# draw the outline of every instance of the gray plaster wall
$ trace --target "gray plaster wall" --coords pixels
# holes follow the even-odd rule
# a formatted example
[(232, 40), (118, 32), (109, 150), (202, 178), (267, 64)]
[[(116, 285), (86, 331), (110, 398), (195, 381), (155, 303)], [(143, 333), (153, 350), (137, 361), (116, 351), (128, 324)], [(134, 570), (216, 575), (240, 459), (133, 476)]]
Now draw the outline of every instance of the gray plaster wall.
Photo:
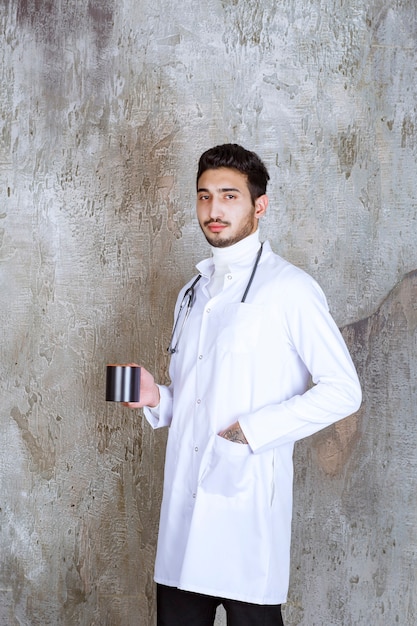
[[(415, 0), (170, 0), (2, 0), (0, 7), (0, 242), (1, 274), (0, 307), (0, 626), (153, 626), (155, 622), (153, 571), (166, 432), (152, 432), (141, 415), (104, 401), (105, 363), (139, 360), (163, 382), (167, 381), (167, 351), (175, 294), (208, 251), (194, 215), (194, 172), (200, 152), (217, 143), (235, 141), (259, 152), (271, 172), (270, 210), (261, 227), (277, 252), (310, 272), (323, 286), (336, 322), (342, 327), (363, 383), (364, 401), (359, 413), (297, 445), (291, 584), (285, 615), (286, 626), (414, 626), (417, 622), (416, 569), (417, 531), (416, 457), (417, 291), (417, 111), (417, 12)], [(216, 623), (225, 623), (221, 610)]]

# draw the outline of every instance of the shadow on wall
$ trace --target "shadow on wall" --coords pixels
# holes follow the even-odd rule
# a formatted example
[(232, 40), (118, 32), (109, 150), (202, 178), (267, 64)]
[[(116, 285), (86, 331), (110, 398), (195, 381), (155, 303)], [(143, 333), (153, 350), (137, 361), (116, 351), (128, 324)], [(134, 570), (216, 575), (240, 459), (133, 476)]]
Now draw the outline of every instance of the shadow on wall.
[(414, 406), (417, 399), (413, 395), (415, 388), (412, 383), (416, 374), (412, 369), (415, 358), (417, 335), (417, 269), (407, 274), (391, 291), (373, 314), (364, 319), (343, 327), (341, 330), (356, 366), (362, 386), (364, 401), (360, 411), (334, 425), (314, 437), (314, 447), (319, 465), (329, 475), (334, 475), (340, 472), (355, 449), (355, 444), (363, 435), (372, 421), (377, 423), (369, 428), (381, 442), (384, 436), (390, 436), (390, 428), (401, 428), (407, 431), (407, 421), (412, 419)]

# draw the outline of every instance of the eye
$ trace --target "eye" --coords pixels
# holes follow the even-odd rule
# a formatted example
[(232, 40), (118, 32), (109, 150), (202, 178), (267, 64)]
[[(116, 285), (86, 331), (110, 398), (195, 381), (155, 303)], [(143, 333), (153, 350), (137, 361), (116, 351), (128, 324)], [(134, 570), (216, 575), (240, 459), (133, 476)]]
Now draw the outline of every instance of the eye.
[(227, 193), (225, 197), (228, 199), (234, 199), (237, 197), (233, 194), (229, 193), (228, 195)]
[(209, 198), (208, 194), (202, 194), (199, 196), (199, 200), (201, 201), (208, 200)]

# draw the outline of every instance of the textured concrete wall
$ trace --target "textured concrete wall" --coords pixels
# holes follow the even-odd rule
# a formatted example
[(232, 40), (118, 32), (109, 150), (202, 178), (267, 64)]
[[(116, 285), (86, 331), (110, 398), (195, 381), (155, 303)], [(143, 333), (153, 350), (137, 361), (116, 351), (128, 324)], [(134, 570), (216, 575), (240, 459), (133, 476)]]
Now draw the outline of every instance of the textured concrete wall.
[(103, 401), (105, 362), (139, 360), (165, 381), (172, 306), (178, 288), (192, 275), (194, 263), (208, 252), (194, 217), (194, 170), (199, 153), (218, 142), (237, 141), (259, 152), (269, 166), (271, 207), (262, 228), (276, 250), (314, 275), (324, 287), (336, 320), (343, 329), (361, 375), (365, 396), (360, 413), (297, 446), (292, 579), (285, 615), (288, 626), (414, 625), (417, 621), (416, 566), (417, 537), (416, 466), (417, 187), (416, 178), (417, 143), (417, 12), (415, 0), (209, 0), (203, 3), (186, 0), (2, 0), (0, 8), (1, 73), (0, 110), (0, 352), (1, 409), (0, 440), (0, 626), (153, 626), (155, 617), (152, 574), (166, 434), (152, 432), (140, 416)]

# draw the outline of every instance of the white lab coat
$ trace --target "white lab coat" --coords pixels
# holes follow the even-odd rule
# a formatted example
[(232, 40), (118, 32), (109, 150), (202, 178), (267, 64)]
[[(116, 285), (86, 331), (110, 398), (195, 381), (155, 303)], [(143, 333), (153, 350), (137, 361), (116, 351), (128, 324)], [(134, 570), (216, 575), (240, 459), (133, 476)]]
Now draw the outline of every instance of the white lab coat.
[[(145, 409), (146, 417), (153, 427), (169, 426), (164, 487), (154, 579), (159, 583), (205, 594), (261, 604), (285, 603), (288, 589), (292, 503), (293, 443), (356, 411), (361, 403), (361, 392), (356, 372), (342, 337), (329, 313), (324, 294), (313, 278), (273, 253), (267, 241), (246, 302), (240, 303), (255, 259), (231, 268), (221, 292), (211, 299), (206, 287), (213, 271), (213, 262), (209, 258), (197, 266), (202, 276), (196, 288), (196, 300), (183, 332), (177, 353), (172, 356), (170, 366), (171, 386), (160, 386), (161, 400), (158, 410)], [(250, 445), (237, 444), (219, 437), (217, 433), (238, 420)], [(185, 289), (179, 295), (176, 312)]]

